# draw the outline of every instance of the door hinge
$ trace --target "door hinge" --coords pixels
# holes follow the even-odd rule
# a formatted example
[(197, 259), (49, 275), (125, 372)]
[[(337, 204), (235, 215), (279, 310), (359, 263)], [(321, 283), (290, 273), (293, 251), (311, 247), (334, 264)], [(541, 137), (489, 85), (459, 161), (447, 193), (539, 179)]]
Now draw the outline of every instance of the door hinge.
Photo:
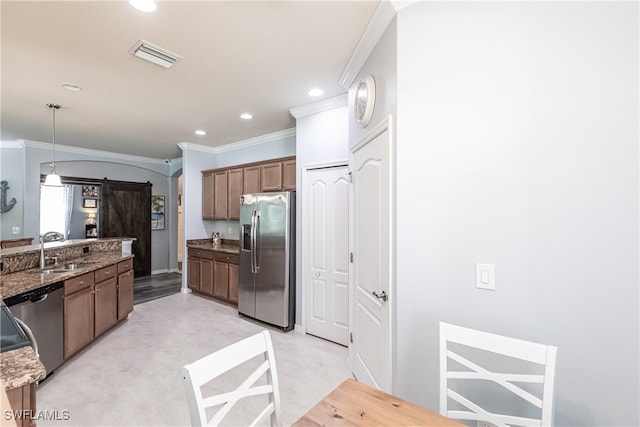
[(354, 260), (353, 254), (354, 253), (350, 252), (350, 257), (349, 255), (350, 260), (350, 263), (353, 263), (353, 258)]
[(349, 182), (352, 183), (353, 181), (353, 176), (351, 171), (348, 172), (349, 178)]
[(353, 343), (353, 334), (351, 331), (349, 334), (350, 343)]

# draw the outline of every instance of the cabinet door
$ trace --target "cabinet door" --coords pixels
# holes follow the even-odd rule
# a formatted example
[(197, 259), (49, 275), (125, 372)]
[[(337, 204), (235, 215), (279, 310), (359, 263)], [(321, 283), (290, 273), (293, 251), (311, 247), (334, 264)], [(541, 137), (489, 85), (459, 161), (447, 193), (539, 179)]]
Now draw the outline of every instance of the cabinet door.
[(214, 295), (214, 274), (213, 276), (214, 265), (213, 261), (209, 259), (199, 259), (200, 263), (200, 292), (209, 295)]
[(219, 171), (214, 174), (214, 219), (228, 219), (228, 196), (227, 192), (228, 186), (228, 176), (227, 171)]
[(224, 262), (214, 261), (214, 289), (213, 296), (223, 299), (228, 299), (228, 264)]
[(188, 274), (187, 280), (187, 284), (189, 288), (195, 291), (200, 291), (200, 262), (198, 258), (192, 257), (188, 257), (187, 268)]
[(239, 266), (234, 264), (228, 264), (228, 281), (229, 291), (228, 300), (232, 302), (237, 304), (238, 300), (238, 292), (239, 270)]
[(118, 275), (117, 301), (117, 315), (119, 321), (127, 317), (133, 310), (134, 292), (134, 278), (133, 271), (131, 270)]
[(95, 335), (96, 337), (100, 335), (116, 323), (117, 323), (117, 285), (115, 276), (95, 286)]
[(261, 191), (260, 180), (260, 165), (255, 166), (247, 167), (243, 169), (243, 194), (252, 193), (257, 193)]
[(283, 190), (296, 190), (296, 160), (289, 160), (282, 162), (283, 174)]
[[(36, 412), (36, 383), (30, 383), (17, 388), (6, 390), (6, 396), (8, 400), (8, 408), (5, 407), (6, 402), (2, 401), (4, 412), (3, 418), (7, 421), (2, 423), (2, 426), (33, 427), (37, 425), (34, 419)], [(9, 422), (12, 418), (15, 422)]]
[(233, 169), (228, 171), (228, 220), (238, 220), (240, 216), (240, 199), (243, 189), (243, 169)]
[(272, 163), (266, 163), (261, 166), (261, 191), (280, 191), (282, 188), (282, 162), (274, 162)]
[(94, 334), (94, 305), (93, 290), (90, 285), (83, 290), (64, 297), (64, 352), (65, 360), (86, 346), (93, 340)]
[(214, 215), (214, 177), (213, 173), (205, 173), (202, 177), (202, 215), (203, 219), (213, 219)]

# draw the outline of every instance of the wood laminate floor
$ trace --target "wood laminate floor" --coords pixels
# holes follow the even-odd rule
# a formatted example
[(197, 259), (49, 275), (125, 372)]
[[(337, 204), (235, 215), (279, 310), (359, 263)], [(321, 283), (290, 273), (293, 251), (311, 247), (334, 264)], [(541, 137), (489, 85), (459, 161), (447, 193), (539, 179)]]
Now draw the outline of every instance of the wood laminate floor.
[(153, 275), (135, 278), (134, 283), (134, 305), (170, 295), (180, 292), (181, 288), (182, 276), (180, 273), (165, 273), (163, 274)]

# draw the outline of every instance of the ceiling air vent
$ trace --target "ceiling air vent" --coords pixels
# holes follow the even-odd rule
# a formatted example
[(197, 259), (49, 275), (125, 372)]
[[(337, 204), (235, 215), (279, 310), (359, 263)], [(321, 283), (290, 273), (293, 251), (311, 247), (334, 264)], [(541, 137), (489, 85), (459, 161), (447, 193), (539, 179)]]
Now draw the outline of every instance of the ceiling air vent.
[(182, 57), (165, 49), (161, 48), (143, 40), (140, 40), (128, 51), (135, 56), (166, 68), (170, 68), (177, 61), (182, 58)]

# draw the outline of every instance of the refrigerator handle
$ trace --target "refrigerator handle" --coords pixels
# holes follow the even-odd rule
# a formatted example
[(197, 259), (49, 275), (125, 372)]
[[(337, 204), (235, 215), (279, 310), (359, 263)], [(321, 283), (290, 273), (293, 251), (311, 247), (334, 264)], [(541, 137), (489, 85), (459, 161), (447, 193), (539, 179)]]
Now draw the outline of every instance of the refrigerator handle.
[(253, 258), (253, 262), (256, 274), (259, 273), (260, 265), (259, 267), (258, 244), (258, 238), (260, 223), (260, 211), (255, 211), (254, 216), (255, 214), (255, 225), (253, 230), (254, 232), (254, 244), (252, 254)]
[(254, 255), (255, 247), (255, 223), (256, 211), (254, 210), (251, 217), (251, 222), (250, 241), (250, 245), (251, 267), (251, 273), (255, 273)]

